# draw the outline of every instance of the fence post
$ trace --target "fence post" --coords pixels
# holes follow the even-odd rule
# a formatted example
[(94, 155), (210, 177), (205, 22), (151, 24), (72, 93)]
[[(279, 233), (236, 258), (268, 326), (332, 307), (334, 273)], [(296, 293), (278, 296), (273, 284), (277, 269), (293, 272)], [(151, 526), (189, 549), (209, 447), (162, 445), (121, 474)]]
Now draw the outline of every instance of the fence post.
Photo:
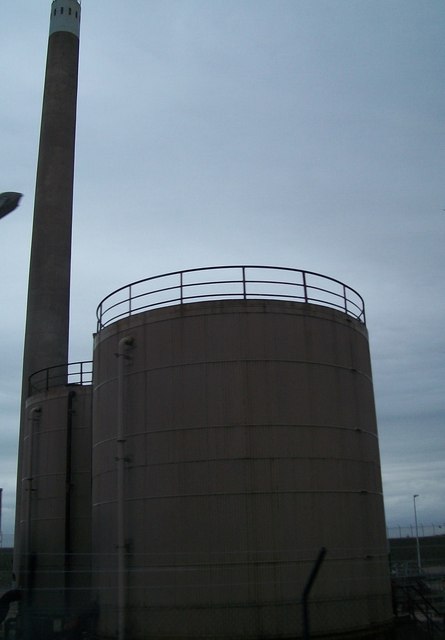
[(303, 634), (303, 640), (310, 640), (310, 631), (309, 618), (308, 603), (307, 603), (310, 591), (323, 561), (327, 551), (325, 547), (321, 547), (320, 551), (304, 588), (301, 601), (302, 602), (303, 616), (303, 626), (302, 630)]

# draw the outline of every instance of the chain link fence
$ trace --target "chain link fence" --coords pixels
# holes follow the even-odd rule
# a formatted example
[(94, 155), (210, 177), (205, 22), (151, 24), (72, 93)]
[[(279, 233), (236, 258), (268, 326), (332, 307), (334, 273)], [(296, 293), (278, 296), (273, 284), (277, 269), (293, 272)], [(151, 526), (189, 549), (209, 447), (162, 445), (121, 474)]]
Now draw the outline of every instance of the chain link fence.
[[(412, 537), (410, 538), (416, 537), (416, 527), (412, 524), (407, 525), (394, 525), (387, 528), (387, 535), (388, 539), (403, 538)], [(440, 535), (445, 535), (445, 523), (441, 523), (437, 524), (433, 523), (429, 524), (419, 523), (417, 529), (419, 537), (426, 537)]]
[[(203, 566), (190, 556), (182, 565), (162, 563), (161, 559), (132, 553), (127, 555), (125, 573), (120, 575), (117, 555), (107, 554), (107, 563), (100, 557), (90, 557), (91, 571), (86, 565), (86, 558), (72, 557), (70, 575), (64, 572), (65, 554), (48, 554), (20, 577), (24, 585), (18, 621), (14, 622), (14, 610), (7, 619), (2, 640), (68, 640), (93, 638), (117, 638), (123, 609), (124, 615), (125, 640), (189, 638), (263, 639), (270, 638), (314, 638), (331, 635), (340, 638), (358, 637), (350, 634), (374, 631), (384, 638), (392, 619), (392, 606), (389, 588), (388, 558), (352, 557), (351, 550), (339, 549), (327, 550), (327, 562), (321, 563), (310, 589), (307, 589), (317, 558), (317, 548), (308, 553), (298, 549), (301, 562), (264, 562), (251, 554), (238, 564), (233, 562), (232, 554), (220, 554), (219, 562)], [(304, 596), (307, 591), (307, 616), (305, 616)]]

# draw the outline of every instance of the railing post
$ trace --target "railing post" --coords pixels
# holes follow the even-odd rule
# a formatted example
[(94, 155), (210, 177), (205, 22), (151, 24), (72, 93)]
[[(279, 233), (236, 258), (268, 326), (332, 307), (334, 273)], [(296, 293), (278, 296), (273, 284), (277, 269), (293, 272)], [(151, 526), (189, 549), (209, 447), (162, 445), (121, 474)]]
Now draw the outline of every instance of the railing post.
[(132, 288), (131, 283), (128, 288), (129, 293), (128, 293), (129, 311), (129, 316), (131, 316), (132, 310)]
[(308, 303), (307, 286), (306, 277), (306, 273), (304, 270), (302, 273), (303, 282), (304, 298), (305, 303)]
[(181, 270), (180, 275), (180, 303), (182, 306), (183, 302), (183, 273)]
[(343, 289), (344, 305), (345, 313), (348, 314), (347, 300), (346, 285), (343, 284)]
[(242, 274), (243, 292), (243, 299), (245, 300), (247, 299), (246, 286), (245, 267), (244, 265), (242, 268)]

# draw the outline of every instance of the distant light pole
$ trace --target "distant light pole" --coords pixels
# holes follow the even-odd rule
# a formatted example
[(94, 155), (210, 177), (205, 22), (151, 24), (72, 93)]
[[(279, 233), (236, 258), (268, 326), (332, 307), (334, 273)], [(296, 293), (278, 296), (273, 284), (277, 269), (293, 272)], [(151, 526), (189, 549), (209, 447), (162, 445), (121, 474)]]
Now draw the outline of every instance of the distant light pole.
[(416, 498), (419, 497), (419, 494), (414, 494), (413, 497), (414, 510), (415, 524), (416, 539), (417, 559), (418, 570), (420, 574), (422, 569), (421, 562), (420, 547), (418, 529), (417, 513), (416, 506)]

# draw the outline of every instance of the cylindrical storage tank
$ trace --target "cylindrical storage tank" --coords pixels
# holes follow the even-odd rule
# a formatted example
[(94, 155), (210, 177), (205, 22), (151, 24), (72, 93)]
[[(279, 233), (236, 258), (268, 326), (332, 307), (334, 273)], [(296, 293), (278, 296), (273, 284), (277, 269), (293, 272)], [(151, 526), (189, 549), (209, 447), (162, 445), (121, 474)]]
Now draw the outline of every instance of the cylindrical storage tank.
[(315, 304), (272, 300), (245, 299), (208, 301), (168, 306), (121, 318), (102, 329), (95, 339), (93, 396), (93, 589), (98, 595), (100, 607), (99, 631), (102, 637), (116, 638), (118, 626), (133, 640), (152, 638), (294, 638), (303, 636), (301, 597), (321, 547), (328, 551), (309, 596), (310, 637), (344, 637), (385, 629), (392, 617), (378, 443), (367, 331), (363, 323), (341, 311)]
[(80, 615), (84, 615), (91, 602), (91, 409), (91, 385), (74, 384), (51, 388), (32, 394), (26, 402), (26, 427), (24, 439), (24, 456), (22, 465), (20, 519), (19, 587), (24, 590), (25, 598), (23, 603), (28, 621), (36, 631), (35, 637), (40, 637), (36, 630), (48, 629), (48, 633)]

